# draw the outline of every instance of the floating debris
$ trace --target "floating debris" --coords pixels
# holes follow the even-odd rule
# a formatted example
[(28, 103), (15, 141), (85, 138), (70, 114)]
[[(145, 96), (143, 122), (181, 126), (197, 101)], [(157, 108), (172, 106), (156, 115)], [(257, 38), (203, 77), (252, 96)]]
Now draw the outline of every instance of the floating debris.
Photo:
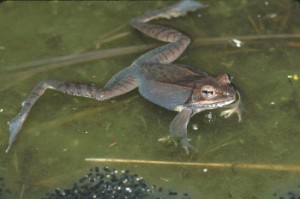
[(298, 81), (299, 79), (299, 75), (297, 74), (292, 74), (294, 75), (289, 75), (287, 76), (289, 80), (291, 80)]
[(197, 124), (192, 124), (192, 129), (194, 130), (198, 130), (199, 129)]
[(241, 40), (233, 38), (234, 39), (229, 40), (229, 44), (234, 47), (238, 47), (239, 48), (243, 46), (244, 44), (245, 43), (241, 41)]
[(138, 176), (134, 174), (130, 174), (128, 170), (124, 170), (120, 171), (108, 167), (104, 167), (101, 169), (98, 167), (90, 169), (90, 172), (83, 176), (79, 181), (74, 183), (72, 187), (65, 189), (57, 188), (51, 193), (47, 193), (43, 199), (190, 199), (187, 193), (181, 194), (173, 191), (165, 190), (155, 186), (148, 186), (143, 178)]
[(216, 120), (216, 116), (210, 111), (206, 114), (205, 115), (205, 122), (207, 123), (211, 123), (215, 121)]

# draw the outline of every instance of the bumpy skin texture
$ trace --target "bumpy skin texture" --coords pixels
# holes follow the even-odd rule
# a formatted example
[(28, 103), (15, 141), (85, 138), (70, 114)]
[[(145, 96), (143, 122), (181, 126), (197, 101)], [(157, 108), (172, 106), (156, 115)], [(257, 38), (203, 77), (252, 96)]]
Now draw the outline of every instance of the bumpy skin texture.
[(192, 0), (183, 0), (173, 5), (157, 10), (152, 11), (141, 16), (132, 19), (130, 23), (132, 27), (138, 30), (148, 36), (161, 41), (168, 42), (167, 44), (152, 50), (144, 54), (135, 60), (131, 65), (114, 75), (101, 90), (92, 85), (65, 82), (54, 80), (46, 80), (39, 83), (31, 92), (23, 104), (22, 110), (9, 124), (10, 135), (9, 144), (6, 153), (9, 150), (34, 104), (46, 89), (53, 89), (71, 95), (92, 98), (101, 101), (109, 99), (126, 93), (136, 88), (138, 88), (141, 95), (148, 100), (160, 106), (170, 110), (178, 111), (179, 113), (171, 123), (170, 128), (170, 133), (180, 139), (182, 146), (188, 153), (191, 146), (187, 139), (187, 126), (190, 119), (193, 115), (204, 110), (213, 109), (230, 105), (229, 109), (223, 112), (223, 116), (228, 117), (233, 113), (237, 113), (240, 119), (240, 108), (241, 106), (239, 94), (233, 87), (227, 75), (223, 74), (216, 77), (208, 76), (205, 72), (200, 69), (184, 65), (172, 64), (184, 51), (191, 41), (190, 38), (178, 31), (168, 27), (155, 24), (146, 23), (152, 20), (162, 18), (169, 18), (183, 16), (188, 12), (203, 8), (208, 6)]

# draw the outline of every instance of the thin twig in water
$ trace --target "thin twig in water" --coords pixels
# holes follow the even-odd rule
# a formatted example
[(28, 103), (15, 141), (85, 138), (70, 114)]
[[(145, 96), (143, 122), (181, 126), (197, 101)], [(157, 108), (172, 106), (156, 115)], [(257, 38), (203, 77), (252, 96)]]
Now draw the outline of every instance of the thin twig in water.
[[(277, 39), (287, 40), (288, 39), (300, 39), (300, 34), (279, 34), (275, 35), (255, 35), (237, 36), (228, 36), (224, 37), (208, 38), (199, 38), (195, 39), (194, 44), (195, 45), (204, 45), (221, 44), (225, 44), (230, 43), (228, 42), (234, 38), (242, 41), (247, 42), (258, 40), (268, 40), (266, 41)], [(270, 43), (273, 44), (275, 43)]]
[(274, 171), (279, 171), (296, 172), (300, 172), (300, 166), (296, 165), (283, 165), (261, 164), (239, 163), (211, 163), (189, 162), (179, 162), (163, 161), (143, 160), (125, 159), (121, 159), (99, 158), (87, 158), (84, 160), (89, 162), (106, 163), (118, 163), (149, 164), (158, 165), (179, 166), (188, 166), (203, 167), (220, 168), (241, 169), (265, 170)]
[(119, 56), (133, 53), (138, 52), (149, 49), (155, 46), (154, 44), (149, 44), (147, 45), (141, 45), (124, 47), (109, 49), (93, 51), (74, 55), (69, 55), (58, 57), (46, 59), (35, 61), (29, 62), (19, 65), (11, 66), (7, 67), (7, 71), (9, 71), (19, 69), (31, 68), (35, 67), (40, 66), (46, 67), (50, 65), (53, 68), (58, 68), (63, 66), (75, 64), (82, 63), (89, 61), (117, 56)]
[(248, 14), (248, 19), (250, 22), (250, 23), (258, 35), (259, 33), (260, 35), (260, 31), (261, 32), (256, 23), (250, 14), (249, 16)]
[[(128, 36), (124, 33), (129, 33), (127, 32), (120, 33), (114, 36), (111, 36), (114, 34), (127, 27), (129, 25), (125, 24), (122, 24), (124, 25), (119, 26), (113, 30), (108, 32), (105, 34), (101, 36), (100, 41), (101, 42), (96, 42), (95, 45), (96, 47), (100, 47), (101, 45), (110, 41), (114, 41), (116, 39), (122, 38), (124, 36)], [(121, 35), (123, 36), (120, 36)]]
[(220, 149), (221, 148), (225, 147), (226, 146), (238, 143), (240, 143), (240, 139), (235, 139), (237, 140), (234, 140), (220, 144), (214, 148), (210, 150), (209, 150), (205, 153), (210, 153)]
[(287, 45), (287, 46), (296, 48), (300, 48), (300, 42), (289, 42)]
[[(40, 66), (55, 65), (51, 67), (59, 67), (54, 64), (62, 64), (58, 66), (64, 66), (68, 65), (81, 63), (94, 60), (124, 55), (138, 52), (152, 48), (158, 45), (153, 44), (147, 44), (149, 45), (144, 45), (123, 47), (110, 49), (101, 50), (88, 52), (75, 55), (69, 55), (58, 57), (29, 62), (19, 65), (11, 66), (7, 67), (7, 70), (30, 68)], [(239, 39), (243, 41), (260, 40), (283, 39), (300, 39), (300, 34), (278, 34), (276, 35), (258, 35), (236, 36), (219, 37), (209, 38), (196, 38), (194, 41), (193, 46), (218, 44), (227, 43), (233, 38)]]
[(141, 120), (146, 131), (148, 128), (147, 129), (147, 124), (144, 117), (142, 115), (138, 117), (141, 119)]
[(22, 188), (20, 194), (20, 195), (19, 199), (23, 199), (24, 189), (25, 191), (25, 185), (23, 183)]
[[(30, 62), (25, 63), (20, 65), (8, 67), (7, 70), (14, 70), (12, 69), (18, 70), (22, 69), (22, 72), (15, 72), (11, 75), (4, 73), (3, 79), (8, 78), (7, 84), (3, 85), (0, 89), (1, 92), (12, 87), (20, 82), (30, 78), (35, 75), (39, 73), (49, 71), (47, 70), (52, 70), (71, 65), (88, 62), (94, 60), (107, 58), (117, 56), (129, 54), (138, 52), (152, 48), (156, 45), (152, 44), (148, 44), (150, 45), (133, 46), (111, 49), (95, 51), (80, 54), (76, 55), (70, 55), (59, 57), (41, 60)], [(8, 81), (12, 79), (15, 81)]]
[[(5, 71), (10, 71), (22, 69), (22, 71), (8, 75), (6, 72), (2, 77), (4, 82), (6, 77), (8, 82), (0, 87), (0, 92), (8, 89), (25, 80), (30, 78), (35, 75), (41, 72), (44, 72), (71, 65), (87, 62), (96, 60), (106, 58), (135, 53), (153, 48), (158, 44), (148, 44), (150, 45), (131, 46), (119, 48), (103, 50), (95, 51), (74, 55), (70, 55), (59, 57), (29, 62), (19, 65), (7, 67)], [(291, 39), (300, 39), (300, 34), (280, 34), (276, 35), (259, 35), (237, 36), (226, 37), (206, 38), (200, 38), (196, 39), (191, 47), (194, 48), (200, 45), (227, 44), (234, 38), (246, 42), (252, 42), (258, 40)], [(16, 81), (8, 81), (12, 79)], [(243, 51), (237, 51), (240, 52), (245, 52)]]
[(131, 32), (122, 32), (122, 33), (112, 36), (102, 41), (101, 44), (102, 44), (114, 41), (118, 39), (123, 38), (131, 34), (129, 33)]
[(13, 160), (16, 171), (17, 175), (19, 172), (19, 166), (18, 161), (17, 152), (15, 152), (14, 155), (14, 162)]

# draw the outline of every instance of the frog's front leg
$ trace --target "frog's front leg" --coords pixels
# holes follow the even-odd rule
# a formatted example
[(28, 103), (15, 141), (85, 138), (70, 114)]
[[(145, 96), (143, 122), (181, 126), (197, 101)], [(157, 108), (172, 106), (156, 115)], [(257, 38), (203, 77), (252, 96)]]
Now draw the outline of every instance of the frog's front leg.
[(134, 71), (130, 67), (121, 71), (114, 76), (106, 85), (103, 89), (99, 89), (95, 86), (91, 84), (85, 84), (64, 82), (55, 80), (47, 80), (39, 82), (36, 87), (32, 90), (26, 99), (22, 104), (22, 109), (18, 115), (13, 119), (9, 123), (9, 128), (10, 134), (9, 143), (6, 152), (8, 152), (11, 146), (20, 130), (28, 115), (32, 107), (38, 99), (47, 89), (51, 89), (65, 93), (69, 95), (79, 96), (84, 97), (93, 98), (100, 101), (106, 100), (116, 96), (121, 95), (130, 91), (137, 87), (139, 83), (138, 79), (135, 75)]
[(188, 155), (189, 153), (189, 148), (193, 148), (192, 147), (188, 141), (187, 136), (187, 126), (192, 115), (192, 111), (193, 112), (190, 108), (184, 108), (179, 112), (173, 120), (170, 125), (170, 131), (171, 135), (179, 138), (182, 146), (185, 150)]
[(242, 102), (240, 93), (237, 91), (236, 91), (238, 98), (235, 102), (231, 104), (226, 106), (225, 108), (227, 108), (227, 109), (221, 112), (220, 115), (221, 116), (225, 117), (223, 118), (227, 118), (229, 117), (233, 114), (236, 113), (238, 117), (238, 121), (241, 122), (242, 120), (242, 112), (246, 111), (245, 110), (244, 106)]

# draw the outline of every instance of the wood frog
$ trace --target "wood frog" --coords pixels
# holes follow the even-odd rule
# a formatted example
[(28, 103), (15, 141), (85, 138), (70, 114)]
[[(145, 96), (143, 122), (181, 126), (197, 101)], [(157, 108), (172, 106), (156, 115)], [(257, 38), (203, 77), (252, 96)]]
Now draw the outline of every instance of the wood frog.
[(221, 74), (215, 77), (206, 75), (208, 74), (199, 68), (173, 63), (185, 50), (192, 40), (189, 37), (178, 31), (169, 27), (148, 23), (150, 21), (161, 18), (167, 19), (184, 16), (188, 12), (203, 8), (208, 6), (193, 0), (184, 0), (167, 7), (149, 12), (143, 15), (132, 19), (130, 23), (132, 27), (138, 30), (148, 36), (167, 43), (142, 55), (134, 61), (131, 65), (114, 75), (103, 88), (99, 89), (93, 85), (66, 82), (54, 80), (45, 80), (38, 83), (23, 103), (22, 109), (18, 115), (9, 122), (10, 137), (8, 147), (5, 152), (8, 152), (28, 115), (32, 107), (41, 95), (48, 89), (53, 89), (71, 95), (92, 98), (101, 101), (107, 100), (126, 93), (137, 88), (142, 96), (148, 100), (166, 109), (179, 112), (169, 126), (171, 135), (179, 138), (182, 146), (188, 154), (190, 146), (187, 137), (187, 126), (191, 117), (201, 111), (223, 107), (228, 108), (220, 114), (226, 118), (236, 112), (241, 120), (241, 102), (239, 92), (233, 87), (227, 74)]

